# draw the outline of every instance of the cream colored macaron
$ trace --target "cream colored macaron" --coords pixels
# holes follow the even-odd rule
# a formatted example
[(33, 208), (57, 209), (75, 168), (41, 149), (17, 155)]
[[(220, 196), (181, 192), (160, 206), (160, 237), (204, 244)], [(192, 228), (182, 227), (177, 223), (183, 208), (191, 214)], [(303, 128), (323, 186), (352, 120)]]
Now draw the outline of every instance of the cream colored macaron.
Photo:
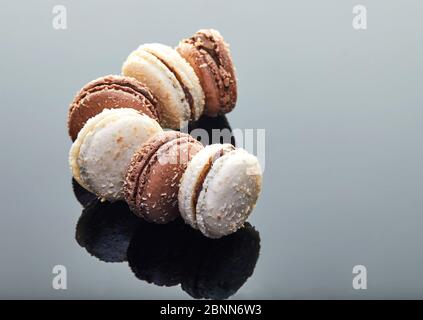
[(126, 170), (135, 151), (147, 140), (154, 135), (163, 131), (159, 124), (148, 116), (144, 115), (133, 109), (125, 108), (120, 109), (106, 109), (94, 117), (88, 120), (78, 135), (70, 150), (69, 157), (69, 162), (73, 176), (83, 187), (92, 192), (104, 200), (114, 201), (123, 199), (123, 182)]
[(136, 50), (131, 53), (123, 64), (122, 71), (122, 75), (133, 77), (147, 85), (160, 102), (161, 106), (161, 125), (168, 128), (177, 129), (187, 124), (188, 120), (196, 120), (202, 115), (204, 107), (204, 93), (199, 80), (193, 69), (184, 58), (182, 58), (178, 52), (172, 48), (162, 44), (153, 43), (142, 45)]
[(194, 228), (199, 229), (206, 237), (217, 238), (233, 233), (242, 226), (254, 208), (262, 187), (262, 175), (260, 166), (256, 157), (241, 149), (235, 149), (231, 144), (215, 144), (206, 147), (194, 156), (187, 168), (182, 178), (178, 195), (178, 201), (179, 209), (184, 220)]

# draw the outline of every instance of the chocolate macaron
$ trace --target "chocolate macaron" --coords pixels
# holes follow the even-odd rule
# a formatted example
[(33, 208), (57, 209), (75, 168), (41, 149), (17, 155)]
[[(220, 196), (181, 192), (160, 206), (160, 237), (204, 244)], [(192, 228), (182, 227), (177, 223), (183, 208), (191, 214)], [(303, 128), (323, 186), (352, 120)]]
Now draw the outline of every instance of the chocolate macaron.
[(159, 103), (150, 90), (150, 89), (140, 82), (133, 78), (129, 77), (113, 75), (109, 75), (97, 79), (90, 82), (81, 89), (75, 97), (69, 108), (68, 117), (68, 128), (71, 139), (75, 141), (79, 132), (87, 121), (90, 118), (100, 113), (103, 109), (126, 108), (131, 108), (135, 109), (159, 122), (160, 118), (160, 111)]
[(202, 29), (189, 38), (181, 41), (176, 49), (188, 62), (193, 68), (199, 79), (205, 95), (205, 101), (204, 114), (212, 117), (230, 112), (235, 106), (237, 98), (237, 82), (234, 68), (228, 44), (224, 40), (220, 33), (216, 30), (210, 29)]
[(148, 221), (158, 223), (167, 223), (173, 220), (179, 215), (178, 204), (178, 193), (180, 180), (191, 158), (203, 148), (202, 144), (187, 134), (174, 131), (167, 131), (160, 134), (155, 135), (146, 142), (132, 158), (126, 174), (124, 185), (124, 196), (132, 211), (137, 215), (142, 217)]

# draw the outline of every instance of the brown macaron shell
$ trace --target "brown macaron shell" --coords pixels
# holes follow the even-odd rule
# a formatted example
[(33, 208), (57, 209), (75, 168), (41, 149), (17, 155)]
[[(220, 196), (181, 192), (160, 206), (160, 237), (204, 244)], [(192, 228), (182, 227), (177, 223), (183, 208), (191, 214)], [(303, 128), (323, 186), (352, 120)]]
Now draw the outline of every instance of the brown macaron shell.
[(162, 224), (170, 222), (179, 216), (178, 201), (177, 199), (179, 190), (180, 180), (189, 162), (194, 155), (203, 148), (202, 144), (190, 136), (186, 134), (174, 131), (168, 131), (151, 138), (134, 156), (129, 167), (126, 177), (124, 187), (125, 200), (127, 201), (132, 211), (137, 215), (142, 217), (148, 221)]
[(201, 30), (196, 33), (190, 38), (183, 40), (176, 49), (188, 62), (192, 66), (198, 77), (205, 93), (205, 109), (204, 113), (209, 116), (215, 116), (230, 112), (235, 106), (237, 98), (237, 85), (235, 72), (228, 45), (218, 31), (210, 29), (211, 30)]
[(74, 141), (87, 120), (96, 115), (105, 109), (122, 108), (132, 108), (137, 110), (158, 121), (160, 117), (159, 110), (160, 108), (157, 100), (148, 88), (138, 81), (130, 77), (109, 75), (92, 81), (82, 88), (75, 97), (69, 108), (68, 123), (68, 127), (70, 138)]

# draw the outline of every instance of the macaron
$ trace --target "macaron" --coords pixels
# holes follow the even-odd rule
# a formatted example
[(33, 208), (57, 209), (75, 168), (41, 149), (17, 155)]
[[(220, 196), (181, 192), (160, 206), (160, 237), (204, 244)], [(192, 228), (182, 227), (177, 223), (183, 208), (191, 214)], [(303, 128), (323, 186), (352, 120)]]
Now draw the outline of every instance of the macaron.
[(88, 119), (100, 113), (103, 109), (122, 108), (132, 108), (137, 110), (158, 121), (160, 117), (160, 107), (157, 100), (149, 89), (149, 88), (135, 79), (128, 77), (113, 75), (108, 75), (92, 81), (85, 85), (77, 94), (70, 105), (68, 115), (68, 130), (72, 141), (75, 141), (79, 132), (86, 123)]
[(127, 168), (134, 153), (146, 141), (155, 134), (162, 132), (160, 125), (153, 119), (133, 109), (125, 108), (120, 109), (105, 109), (99, 114), (88, 120), (78, 135), (70, 150), (69, 157), (69, 161), (73, 176), (80, 185), (104, 200), (114, 201), (123, 199), (123, 182)]
[(133, 156), (127, 171), (124, 186), (124, 197), (132, 211), (137, 215), (148, 221), (162, 224), (170, 222), (179, 216), (178, 203), (178, 192), (181, 177), (193, 156), (203, 148), (202, 144), (187, 134), (174, 131), (166, 131), (162, 133), (154, 136), (141, 147)]
[(132, 52), (124, 63), (122, 69), (122, 74), (126, 76), (131, 76), (146, 84), (152, 91), (159, 101), (162, 107), (161, 120), (160, 124), (167, 128), (178, 129), (185, 125), (190, 120), (197, 120), (203, 112), (204, 104), (204, 94), (199, 79), (191, 66), (181, 57), (179, 53), (172, 48), (162, 44), (154, 43), (141, 45), (137, 50)]
[(255, 205), (262, 188), (262, 177), (260, 165), (256, 157), (241, 149), (236, 149), (230, 144), (215, 144), (207, 146), (193, 157), (182, 177), (178, 195), (179, 209), (183, 219), (194, 228), (198, 229), (206, 236), (210, 238), (218, 238), (232, 233), (242, 227)]
[(220, 33), (216, 30), (210, 29), (202, 29), (195, 33), (192, 37), (182, 40), (176, 49), (186, 60), (191, 65), (198, 77), (205, 94), (205, 105), (204, 114), (212, 117), (230, 112), (235, 106), (237, 98), (237, 81), (235, 71), (228, 44), (224, 40)]

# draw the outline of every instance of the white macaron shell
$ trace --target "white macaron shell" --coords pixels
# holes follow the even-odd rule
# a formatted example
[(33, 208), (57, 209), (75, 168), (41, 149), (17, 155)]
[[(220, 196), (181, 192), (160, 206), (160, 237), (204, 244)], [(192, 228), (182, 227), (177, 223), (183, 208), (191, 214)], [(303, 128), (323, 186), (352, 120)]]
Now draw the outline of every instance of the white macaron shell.
[(157, 58), (152, 54), (140, 48), (131, 53), (123, 65), (122, 70), (123, 75), (133, 77), (147, 85), (159, 101), (161, 105), (161, 124), (165, 127), (177, 129), (186, 124), (190, 117), (190, 108), (188, 103), (185, 98), (185, 94), (174, 74)]
[(194, 114), (191, 114), (191, 120), (197, 120), (202, 115), (204, 107), (205, 99), (204, 93), (199, 80), (196, 74), (190, 64), (174, 49), (168, 46), (158, 43), (144, 44), (140, 48), (151, 53), (163, 61), (177, 73), (184, 85), (189, 91), (193, 99), (193, 108)]
[(203, 188), (199, 196), (196, 209), (197, 226), (203, 234), (211, 238), (218, 238), (232, 233), (242, 227), (255, 205), (261, 190), (262, 180), (261, 169), (257, 158), (242, 149), (237, 149), (226, 154), (215, 161), (203, 184)]
[[(207, 166), (209, 166), (212, 161), (214, 156), (223, 148), (225, 148), (225, 145), (219, 144), (213, 144), (207, 146), (198, 152), (192, 159), (188, 165), (186, 170), (183, 175), (181, 181), (178, 196), (178, 205), (183, 219), (194, 228), (197, 229), (196, 212), (195, 207), (196, 199), (193, 198), (196, 196), (195, 191), (197, 184)], [(232, 148), (232, 145), (228, 145)]]
[(134, 110), (135, 114), (121, 113), (115, 113), (104, 118), (96, 124), (94, 128), (85, 137), (80, 149), (77, 161), (80, 172), (80, 177), (84, 184), (93, 192), (101, 198), (106, 200), (113, 201), (123, 199), (123, 183), (126, 171), (132, 156), (144, 142), (154, 135), (162, 131), (161, 127), (156, 121), (145, 115), (141, 115)]
[(69, 162), (72, 174), (76, 181), (87, 190), (91, 191), (87, 185), (83, 181), (80, 176), (80, 169), (78, 163), (78, 159), (81, 146), (85, 138), (88, 134), (94, 130), (95, 126), (99, 123), (104, 119), (116, 114), (122, 116), (128, 114), (135, 114), (139, 113), (135, 110), (130, 108), (123, 108), (121, 109), (105, 109), (100, 113), (93, 117), (89, 119), (81, 130), (78, 134), (77, 138), (72, 145), (69, 154)]

